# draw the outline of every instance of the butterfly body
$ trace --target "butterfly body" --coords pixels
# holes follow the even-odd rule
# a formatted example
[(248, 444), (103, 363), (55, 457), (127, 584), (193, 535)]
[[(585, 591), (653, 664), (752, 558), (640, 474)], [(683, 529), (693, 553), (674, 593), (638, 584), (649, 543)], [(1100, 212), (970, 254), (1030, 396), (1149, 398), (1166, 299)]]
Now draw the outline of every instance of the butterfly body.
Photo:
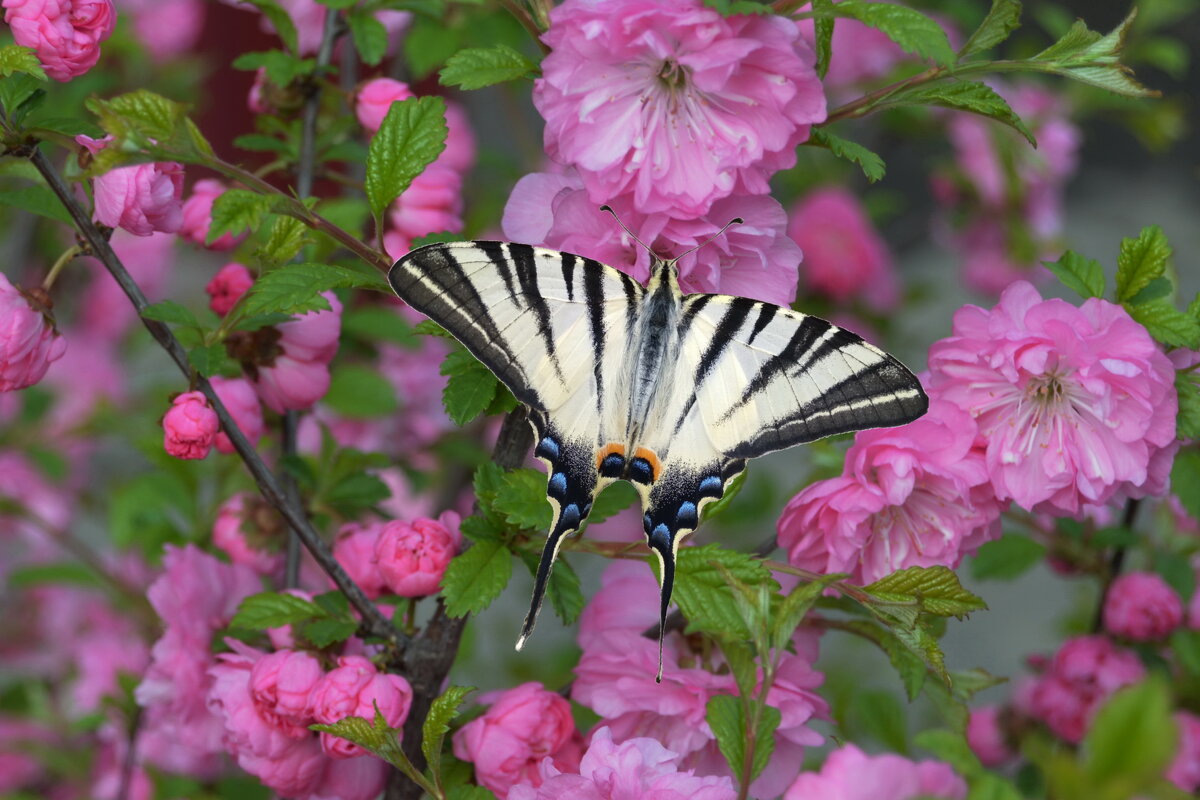
[(673, 263), (655, 258), (646, 287), (621, 272), (581, 256), (512, 243), (466, 242), (429, 245), (410, 252), (394, 265), (388, 277), (399, 296), (451, 332), (529, 407), (537, 457), (548, 466), (547, 495), (554, 516), (535, 579), (534, 597), (517, 648), (530, 634), (562, 538), (581, 528), (599, 491), (615, 480), (630, 480), (642, 498), (644, 533), (662, 568), (661, 616), (665, 618), (673, 584), (675, 556), (680, 541), (698, 526), (704, 506), (722, 497), (749, 458), (835, 433), (907, 423), (923, 414), (928, 402), (916, 378), (899, 362), (854, 335), (817, 318), (743, 297), (681, 293)]

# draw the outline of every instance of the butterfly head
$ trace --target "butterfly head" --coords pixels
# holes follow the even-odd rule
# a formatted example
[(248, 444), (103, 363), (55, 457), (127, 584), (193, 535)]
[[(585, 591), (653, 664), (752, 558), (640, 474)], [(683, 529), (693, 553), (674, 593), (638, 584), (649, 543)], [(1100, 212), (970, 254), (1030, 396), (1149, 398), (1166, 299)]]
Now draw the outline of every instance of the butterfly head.
[(652, 262), (650, 268), (650, 281), (649, 288), (662, 283), (677, 283), (675, 276), (678, 263), (681, 259), (707, 245), (725, 233), (728, 228), (736, 224), (743, 224), (744, 220), (740, 218), (735, 218), (726, 223), (717, 233), (674, 258), (664, 258), (643, 242), (628, 228), (611, 207), (606, 204), (601, 206), (600, 210), (610, 213), (618, 224), (633, 240), (650, 254)]

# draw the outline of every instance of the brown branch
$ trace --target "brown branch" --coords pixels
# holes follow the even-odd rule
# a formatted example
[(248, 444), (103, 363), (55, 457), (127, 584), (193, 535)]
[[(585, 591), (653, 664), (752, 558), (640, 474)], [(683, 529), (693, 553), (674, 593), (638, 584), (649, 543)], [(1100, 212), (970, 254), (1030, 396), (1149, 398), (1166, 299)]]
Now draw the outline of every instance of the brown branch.
[[(409, 642), (381, 613), (335, 559), (300, 507), (289, 501), (275, 477), (240, 429), (205, 377), (197, 375), (194, 381), (214, 409), (222, 427), (256, 483), (262, 495), (283, 517), (315, 559), (362, 617), (362, 627), (367, 634), (384, 640), (393, 648), (402, 650)], [(77, 230), (129, 299), (140, 316), (148, 306), (147, 300), (111, 247), (106, 237), (92, 221), (54, 167), (35, 145), (19, 154), (29, 158), (71, 217)], [(186, 352), (167, 325), (142, 316), (143, 325), (188, 379), (192, 379), (193, 371)]]

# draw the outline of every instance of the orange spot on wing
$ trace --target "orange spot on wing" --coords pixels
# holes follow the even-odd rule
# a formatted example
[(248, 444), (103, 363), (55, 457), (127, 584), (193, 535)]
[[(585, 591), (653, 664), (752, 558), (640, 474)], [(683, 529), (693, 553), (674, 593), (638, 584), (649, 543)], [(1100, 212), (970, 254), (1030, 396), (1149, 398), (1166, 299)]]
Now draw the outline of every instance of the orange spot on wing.
[(625, 457), (625, 445), (617, 443), (608, 443), (597, 450), (596, 463), (598, 470), (603, 461), (610, 455), (615, 454)]
[(651, 482), (656, 481), (661, 473), (661, 463), (655, 452), (643, 447), (638, 447), (635, 453), (635, 458), (641, 458), (646, 460), (649, 464), (651, 468)]

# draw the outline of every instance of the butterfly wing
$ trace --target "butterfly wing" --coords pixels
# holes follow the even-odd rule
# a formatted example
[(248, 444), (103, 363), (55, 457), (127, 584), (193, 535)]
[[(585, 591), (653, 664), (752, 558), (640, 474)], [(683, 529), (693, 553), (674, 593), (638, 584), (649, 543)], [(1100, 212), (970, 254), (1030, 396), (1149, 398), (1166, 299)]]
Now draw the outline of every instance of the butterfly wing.
[(730, 481), (743, 470), (747, 459), (837, 433), (905, 424), (923, 415), (928, 401), (916, 377), (898, 360), (862, 340), (857, 335), (815, 317), (740, 297), (697, 294), (685, 296), (679, 321), (678, 385), (689, 389), (675, 392), (658, 412), (646, 446), (658, 456), (659, 472), (643, 495), (645, 510), (644, 524), (650, 546), (663, 562), (662, 613), (664, 620), (673, 580), (675, 555), (680, 539), (697, 527), (702, 506), (723, 496)]
[(631, 278), (596, 261), (571, 254), (519, 244), (492, 242), (462, 242), (431, 244), (408, 253), (393, 266), (388, 277), (398, 296), (448, 330), (528, 407), (537, 440), (534, 453), (548, 465), (547, 495), (553, 510), (553, 520), (535, 578), (531, 608), (517, 646), (519, 650), (533, 626), (562, 537), (578, 530), (590, 511), (595, 494), (613, 479), (601, 475), (597, 455), (608, 442), (623, 442), (628, 398), (616, 383), (645, 290)]

